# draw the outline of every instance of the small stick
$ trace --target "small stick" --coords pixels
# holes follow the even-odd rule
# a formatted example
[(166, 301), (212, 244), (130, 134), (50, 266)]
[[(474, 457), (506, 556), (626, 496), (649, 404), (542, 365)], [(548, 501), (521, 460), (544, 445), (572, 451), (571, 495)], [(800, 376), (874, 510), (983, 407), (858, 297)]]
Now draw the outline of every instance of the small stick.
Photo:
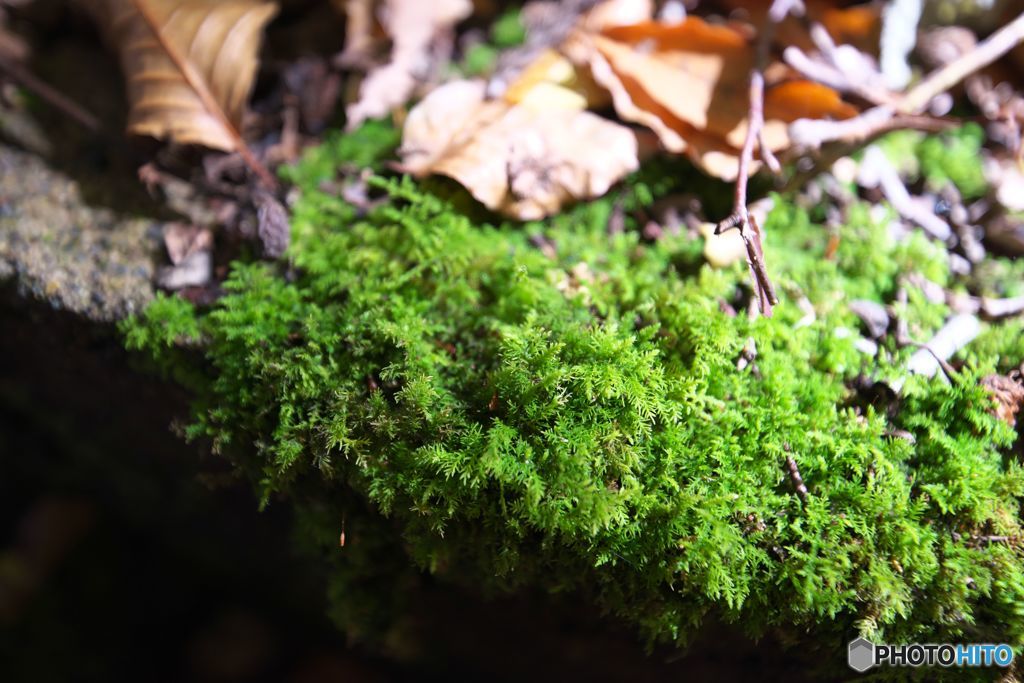
[(791, 456), (786, 455), (786, 465), (792, 482), (797, 495), (802, 503), (806, 503), (809, 495), (809, 492), (803, 481), (796, 462)]
[(973, 536), (972, 539), (984, 543), (1008, 543), (1013, 540), (1013, 537), (1005, 535), (984, 535), (980, 536)]
[(906, 365), (907, 371), (930, 377), (932, 377), (940, 367), (950, 380), (956, 374), (954, 369), (945, 361), (980, 335), (981, 327), (977, 318), (969, 314), (959, 314), (951, 317), (928, 343), (923, 344), (907, 340), (908, 344), (919, 349), (911, 357)]

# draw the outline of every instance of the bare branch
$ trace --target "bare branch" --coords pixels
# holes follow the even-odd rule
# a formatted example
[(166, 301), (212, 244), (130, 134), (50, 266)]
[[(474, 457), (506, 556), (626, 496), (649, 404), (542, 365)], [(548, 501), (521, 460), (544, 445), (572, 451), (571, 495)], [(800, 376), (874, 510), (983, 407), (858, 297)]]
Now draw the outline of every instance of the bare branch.
[(954, 234), (948, 223), (940, 218), (930, 209), (911, 196), (899, 176), (898, 172), (877, 146), (872, 145), (867, 149), (858, 174), (858, 182), (864, 187), (880, 187), (886, 198), (902, 217), (919, 226), (935, 238), (942, 241), (949, 241)]
[(934, 97), (946, 91), (968, 76), (996, 60), (1024, 39), (1024, 13), (971, 50), (932, 73), (919, 84), (897, 99), (895, 104), (882, 104), (844, 121), (826, 121), (799, 119), (789, 126), (791, 140), (797, 145), (817, 149), (825, 143), (840, 140), (853, 143), (865, 141), (881, 133), (902, 128), (916, 128), (924, 124), (932, 127), (938, 119), (919, 115)]

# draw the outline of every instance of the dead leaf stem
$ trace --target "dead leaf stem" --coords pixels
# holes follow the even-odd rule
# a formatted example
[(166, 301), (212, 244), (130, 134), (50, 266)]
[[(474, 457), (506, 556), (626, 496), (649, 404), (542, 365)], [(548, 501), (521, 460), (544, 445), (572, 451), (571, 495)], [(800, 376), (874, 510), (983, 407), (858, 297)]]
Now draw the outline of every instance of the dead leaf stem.
[(191, 63), (164, 34), (157, 20), (141, 0), (131, 0), (132, 4), (154, 34), (155, 38), (183, 76), (209, 113), (216, 117), (233, 140), (236, 150), (245, 162), (267, 188), (273, 190), (277, 190), (278, 184), (275, 178), (255, 155), (246, 143), (210, 90), (205, 80), (196, 70)]

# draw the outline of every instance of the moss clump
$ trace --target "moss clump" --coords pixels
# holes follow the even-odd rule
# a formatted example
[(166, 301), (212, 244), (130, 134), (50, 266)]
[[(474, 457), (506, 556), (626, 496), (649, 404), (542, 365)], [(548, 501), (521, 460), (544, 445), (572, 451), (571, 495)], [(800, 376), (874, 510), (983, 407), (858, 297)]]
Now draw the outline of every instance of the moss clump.
[(981, 149), (985, 138), (984, 130), (978, 124), (970, 123), (960, 128), (939, 135), (927, 136), (917, 131), (902, 131), (890, 134), (878, 142), (890, 160), (912, 183), (922, 178), (931, 191), (938, 191), (948, 184), (953, 184), (964, 199), (974, 199), (983, 195), (987, 188), (982, 163)]
[[(981, 543), (982, 535), (1018, 536), (1024, 478), (1018, 463), (1003, 454), (1014, 434), (990, 414), (991, 399), (976, 381), (996, 360), (981, 357), (953, 384), (911, 377), (897, 410), (860, 406), (853, 378), (898, 376), (909, 352), (884, 345), (875, 358), (856, 351), (848, 297), (889, 300), (900, 276), (913, 269), (946, 282), (944, 254), (920, 238), (894, 244), (863, 209), (854, 212), (834, 259), (823, 257), (824, 234), (804, 213), (781, 200), (768, 220), (768, 257), (784, 299), (771, 320), (730, 314), (728, 304), (743, 305), (746, 276), (741, 267), (718, 272), (701, 265), (699, 242), (678, 236), (647, 244), (632, 230), (609, 236), (606, 225), (614, 203), (638, 203), (667, 184), (637, 178), (618, 196), (578, 207), (544, 225), (475, 225), (450, 201), (407, 180), (377, 181), (389, 200), (363, 217), (339, 198), (318, 191), (323, 151), (292, 172), (304, 192), (295, 206), (291, 266), (239, 262), (225, 286), (228, 294), (209, 311), (166, 297), (126, 326), (128, 343), (174, 365), (185, 362), (168, 342), (199, 344), (206, 373), (191, 381), (198, 400), (190, 435), (209, 439), (257, 481), (266, 498), (290, 493), (314, 535), (335, 546), (342, 510), (354, 537), (337, 563), (338, 615), (353, 627), (381, 617), (380, 604), (394, 605), (397, 591), (378, 587), (379, 604), (355, 588), (398, 568), (397, 551), (438, 575), (493, 591), (525, 586), (584, 591), (606, 610), (634, 622), (651, 639), (686, 639), (709, 613), (741, 623), (754, 635), (770, 627), (813, 630), (831, 648), (860, 633), (889, 641), (971, 641), (1024, 643), (1024, 573), (1017, 543)], [(941, 325), (946, 309), (912, 297), (905, 311), (912, 333), (927, 335)], [(786, 472), (787, 457), (797, 463), (810, 495), (802, 502)], [(755, 339), (757, 358), (744, 367), (736, 361)], [(541, 231), (554, 249), (538, 250), (529, 237)], [(795, 302), (803, 296), (814, 305), (813, 321)]]

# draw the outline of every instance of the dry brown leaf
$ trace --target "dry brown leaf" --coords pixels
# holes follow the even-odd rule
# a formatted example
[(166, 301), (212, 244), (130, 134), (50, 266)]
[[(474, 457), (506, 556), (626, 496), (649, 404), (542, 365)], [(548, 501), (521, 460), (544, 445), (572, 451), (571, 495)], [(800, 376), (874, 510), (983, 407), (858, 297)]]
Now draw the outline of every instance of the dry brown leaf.
[(181, 222), (173, 222), (165, 225), (163, 229), (164, 244), (172, 264), (179, 265), (190, 256), (198, 251), (210, 251), (213, 247), (213, 233), (208, 229)]
[(486, 84), (478, 81), (454, 81), (435, 90), (409, 113), (403, 132), (403, 170), (418, 175), (437, 173), (456, 179), (487, 207), (521, 220), (538, 219), (555, 212), (567, 201), (596, 197), (606, 192), (615, 182), (638, 167), (636, 137), (627, 128), (582, 110), (582, 102), (558, 91), (560, 87), (550, 83), (535, 88), (515, 102), (485, 99)]
[(1024, 385), (1020, 382), (1018, 373), (1016, 381), (1012, 376), (994, 375), (989, 375), (982, 379), (982, 385), (989, 390), (995, 400), (993, 410), (995, 415), (1012, 427), (1016, 426), (1016, 415), (1024, 406)]
[[(450, 35), (454, 25), (471, 14), (473, 7), (471, 0), (382, 0), (376, 4), (378, 21), (392, 41), (391, 57), (388, 63), (371, 71), (360, 86), (359, 99), (348, 107), (348, 128), (354, 128), (367, 119), (383, 117), (409, 100), (418, 82), (428, 75), (430, 67), (435, 61), (431, 55), (433, 47)], [(357, 19), (363, 25), (368, 23), (365, 16), (366, 2), (362, 0), (353, 0), (345, 4), (350, 19)]]
[(128, 86), (128, 94), (131, 105), (128, 128), (131, 133), (229, 151), (246, 152), (239, 129), (257, 66), (257, 56), (264, 27), (277, 11), (277, 4), (261, 0), (80, 0), (109, 32), (109, 38), (119, 51)]
[[(596, 35), (578, 31), (565, 47), (574, 60), (588, 60), (595, 80), (610, 91), (619, 117), (651, 127), (669, 151), (686, 153), (708, 172), (728, 180), (736, 178), (739, 152), (746, 134), (750, 71), (754, 62), (754, 49), (744, 33), (730, 26), (709, 24), (693, 16), (674, 25), (655, 22), (608, 28)], [(804, 80), (783, 80), (776, 76), (766, 90), (762, 140), (771, 151), (779, 151), (789, 146), (787, 124), (798, 118), (848, 118), (857, 112), (829, 88)]]

